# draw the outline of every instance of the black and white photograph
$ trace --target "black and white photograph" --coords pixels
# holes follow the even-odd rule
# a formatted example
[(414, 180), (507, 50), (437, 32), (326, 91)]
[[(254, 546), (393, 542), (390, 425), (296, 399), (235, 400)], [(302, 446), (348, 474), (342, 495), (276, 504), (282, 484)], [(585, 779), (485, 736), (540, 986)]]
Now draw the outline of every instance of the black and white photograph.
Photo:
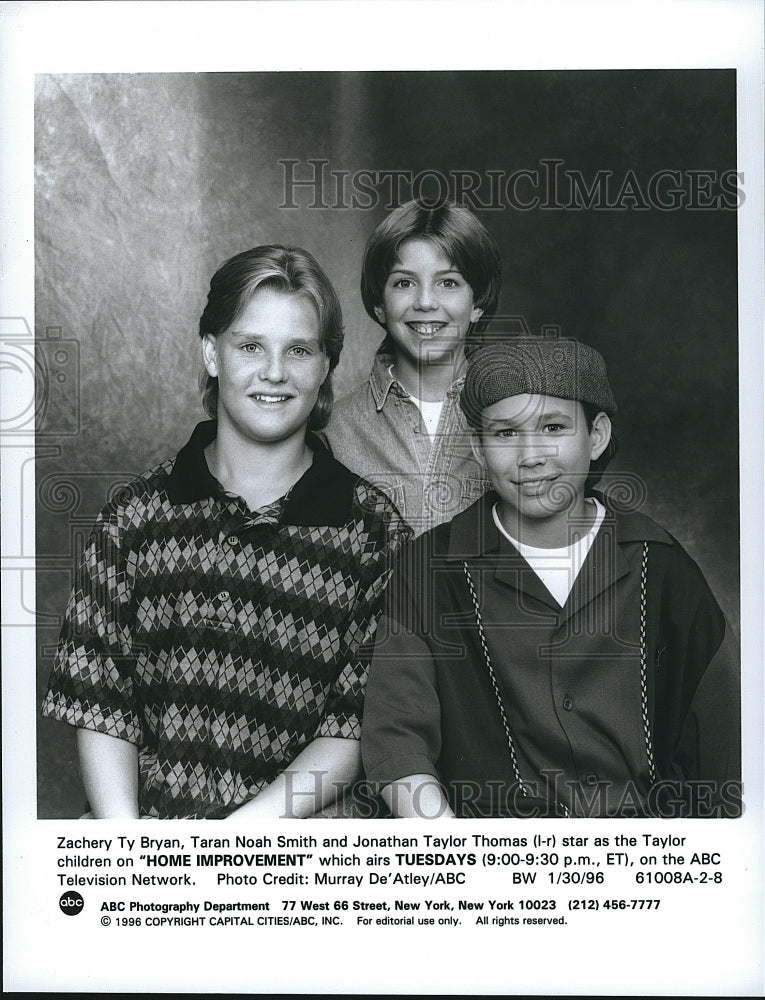
[[(763, 20), (762, 3), (667, 4), (663, 23), (653, 3), (414, 3), (306, 3), (187, 5), (194, 33), (173, 4), (96, 5), (47, 4), (48, 22), (24, 4), (4, 4), (6, 78), (21, 97), (15, 109), (3, 98), (3, 128), (25, 155), (2, 154), (8, 238), (2, 275), (5, 905), (7, 990), (168, 992), (762, 994), (762, 824), (762, 57), (750, 34)], [(41, 928), (59, 937), (60, 975), (20, 957)], [(572, 981), (564, 966), (595, 937), (608, 956)], [(655, 940), (656, 963), (628, 971), (630, 934)], [(128, 947), (149, 962), (109, 980), (110, 962)], [(684, 970), (671, 958), (692, 943), (709, 964)], [(98, 954), (92, 969), (71, 959), (72, 933)], [(390, 957), (373, 977), (359, 981), (372, 950)], [(186, 967), (168, 961), (168, 945), (189, 955)], [(115, 46), (95, 57), (83, 39)]]
[[(36, 116), (36, 320), (51, 387), (37, 461), (37, 602), (43, 684), (64, 627), (40, 727), (39, 815), (72, 819), (86, 810), (80, 773), (99, 799), (103, 780), (116, 795), (122, 784), (102, 756), (136, 746), (140, 814), (161, 818), (224, 818), (262, 794), (308, 748), (309, 736), (359, 743), (365, 659), (354, 642), (333, 647), (350, 630), (362, 641), (380, 613), (388, 565), (411, 532), (426, 536), (398, 583), (415, 594), (411, 621), (376, 644), (368, 749), (375, 782), (408, 777), (381, 761), (417, 758), (430, 777), (442, 766), (453, 782), (482, 786), (470, 816), (524, 815), (531, 803), (513, 803), (515, 771), (496, 804), (485, 790), (512, 759), (501, 720), (506, 712), (519, 777), (559, 768), (565, 805), (597, 774), (608, 800), (593, 813), (677, 815), (677, 788), (662, 802), (647, 802), (651, 778), (710, 781), (709, 803), (688, 801), (686, 815), (736, 813), (740, 798), (738, 661), (739, 577), (736, 211), (747, 196), (735, 159), (735, 75), (731, 70), (544, 72), (61, 75), (38, 78)], [(538, 548), (544, 592), (555, 587), (552, 555), (592, 529), (579, 455), (523, 454), (485, 426), (477, 455), (460, 390), (483, 408), (544, 393), (603, 411), (620, 446), (602, 477), (603, 546), (588, 583), (603, 601), (582, 593), (559, 619), (575, 574), (570, 566), (552, 604), (500, 548), (498, 557), (521, 582), (514, 601), (484, 583), (489, 650), (509, 706), (497, 707), (472, 620), (456, 630), (453, 619), (469, 610), (467, 593), (440, 565), (443, 605), (434, 602), (442, 550), (454, 544), (479, 576), (496, 570), (499, 534), (517, 537), (507, 512), (502, 533), (479, 498), (488, 491), (512, 512), (532, 501), (520, 541)], [(223, 330), (251, 335), (265, 319), (241, 309), (265, 280), (307, 297), (318, 317), (337, 311), (314, 336), (317, 364), (269, 376), (221, 356)], [(306, 421), (343, 466), (380, 489), (356, 494), (343, 518), (343, 470), (327, 465), (328, 491), (306, 478)], [(346, 746), (317, 743), (306, 770), (326, 767), (329, 784), (355, 777)], [(251, 531), (293, 485), (298, 492), (285, 539)], [(204, 413), (199, 390), (203, 332), (215, 397)], [(317, 386), (332, 381), (335, 411), (312, 419)], [(622, 566), (604, 566), (623, 536), (631, 585), (613, 586)], [(330, 543), (307, 509), (324, 501), (337, 533)], [(573, 405), (559, 437), (591, 436)], [(293, 396), (295, 414), (267, 425), (283, 391)], [(655, 543), (641, 597), (642, 536)], [(563, 348), (558, 395), (544, 373)], [(305, 318), (289, 310), (281, 322), (306, 339)], [(641, 695), (641, 626), (652, 667)], [(509, 496), (507, 461), (530, 485)], [(428, 706), (428, 687), (435, 676), (445, 703)], [(105, 796), (95, 815), (123, 816)], [(580, 711), (566, 708), (577, 687), (587, 701)], [(505, 366), (506, 392), (486, 380)], [(613, 660), (632, 664), (614, 677)]]

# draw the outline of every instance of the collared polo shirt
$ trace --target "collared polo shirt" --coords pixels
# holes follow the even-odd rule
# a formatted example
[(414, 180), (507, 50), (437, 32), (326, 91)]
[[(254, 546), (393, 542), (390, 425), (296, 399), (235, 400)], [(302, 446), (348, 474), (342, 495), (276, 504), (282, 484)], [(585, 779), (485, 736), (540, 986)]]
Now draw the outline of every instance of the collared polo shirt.
[(376, 357), (368, 380), (335, 405), (330, 423), (323, 433), (337, 459), (389, 495), (416, 535), (449, 520), (485, 493), (491, 486), (471, 448), (471, 433), (459, 404), (464, 377), (456, 379), (447, 392), (435, 434), (431, 439), (417, 405), (392, 373), (393, 356), (381, 350)]
[[(510, 541), (498, 532), (491, 515), (497, 494), (489, 494), (452, 521), (423, 536), (401, 552), (388, 594), (369, 678), (361, 749), (368, 778), (381, 785), (421, 772), (439, 778), (456, 813), (469, 816), (598, 815), (736, 815), (741, 790), (729, 784), (740, 779), (739, 665), (737, 644), (698, 567), (670, 534), (639, 512), (617, 513), (606, 502), (607, 514), (563, 608)], [(691, 801), (691, 782), (711, 783), (706, 803)], [(495, 673), (496, 689), (492, 683), (487, 656)]]
[(43, 710), (46, 716), (137, 744), (139, 760), (139, 807), (141, 815), (163, 818), (221, 818), (256, 795), (314, 739), (323, 736), (358, 739), (369, 655), (388, 575), (390, 554), (411, 534), (387, 497), (339, 464), (315, 438), (313, 464), (283, 498), (252, 512), (241, 497), (225, 492), (208, 469), (203, 450), (216, 436), (215, 422), (201, 423), (174, 462), (165, 462), (129, 484), (103, 509), (88, 540), (68, 608)]

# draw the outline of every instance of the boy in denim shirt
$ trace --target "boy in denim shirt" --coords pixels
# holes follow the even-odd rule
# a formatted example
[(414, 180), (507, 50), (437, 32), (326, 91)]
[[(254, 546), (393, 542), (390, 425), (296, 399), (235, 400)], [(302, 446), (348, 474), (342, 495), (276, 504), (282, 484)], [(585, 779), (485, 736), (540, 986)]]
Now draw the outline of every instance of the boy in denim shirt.
[(501, 265), (498, 250), (490, 234), (470, 210), (450, 203), (430, 208), (414, 200), (396, 209), (379, 224), (366, 246), (360, 287), (367, 313), (387, 331), (367, 381), (338, 403), (325, 433), (335, 457), (388, 494), (417, 534), (452, 517), (484, 493), (490, 485), (471, 449), (469, 431), (458, 400), (464, 380), (465, 356), (476, 341), (478, 328), (494, 314), (501, 286)]

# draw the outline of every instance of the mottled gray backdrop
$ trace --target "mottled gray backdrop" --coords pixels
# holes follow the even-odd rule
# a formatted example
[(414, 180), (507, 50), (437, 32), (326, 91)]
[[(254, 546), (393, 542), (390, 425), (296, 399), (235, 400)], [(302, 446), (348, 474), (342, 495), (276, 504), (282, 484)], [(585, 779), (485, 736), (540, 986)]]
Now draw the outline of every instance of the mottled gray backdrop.
[[(504, 254), (504, 287), (500, 312), (521, 318), (536, 333), (546, 324), (593, 344), (606, 356), (619, 409), (620, 453), (613, 468), (640, 476), (645, 508), (679, 538), (700, 564), (736, 627), (738, 623), (737, 249), (735, 210), (703, 208), (726, 194), (718, 185), (724, 172), (736, 170), (735, 74), (732, 71), (491, 72), (491, 73), (136, 74), (38, 77), (36, 95), (36, 336), (44, 382), (38, 403), (37, 548), (38, 682), (41, 699), (70, 586), (73, 562), (109, 489), (175, 453), (201, 415), (197, 326), (210, 277), (225, 258), (264, 241), (302, 245), (317, 255), (341, 294), (346, 325), (346, 349), (336, 378), (340, 393), (362, 382), (382, 333), (365, 315), (358, 290), (361, 253), (367, 236), (390, 206), (393, 181), (360, 173), (408, 171), (398, 183), (403, 201), (412, 193), (407, 178), (429, 170), (453, 179), (455, 172), (473, 171), (481, 180), (480, 203), (492, 206), (491, 177), (501, 194), (495, 205), (479, 212)], [(73, 734), (58, 723), (39, 720), (39, 817), (77, 817), (85, 799), (77, 775)], [(516, 170), (545, 171), (542, 161), (559, 160), (558, 171), (578, 171), (588, 186), (600, 171), (610, 171), (610, 202), (622, 194), (620, 209), (563, 209), (569, 191), (548, 193), (549, 207), (522, 208), (532, 195), (529, 179), (519, 178), (511, 205), (501, 185)], [(664, 211), (645, 195), (658, 170), (678, 171), (678, 187), (699, 207)], [(325, 160), (326, 187), (321, 198), (304, 186), (285, 196), (285, 170), (298, 179), (311, 177), (309, 160)], [(354, 179), (368, 208), (350, 207)], [(340, 197), (330, 171), (348, 173)], [(429, 198), (438, 190), (433, 176), (422, 191)], [(629, 198), (631, 170), (640, 190)]]

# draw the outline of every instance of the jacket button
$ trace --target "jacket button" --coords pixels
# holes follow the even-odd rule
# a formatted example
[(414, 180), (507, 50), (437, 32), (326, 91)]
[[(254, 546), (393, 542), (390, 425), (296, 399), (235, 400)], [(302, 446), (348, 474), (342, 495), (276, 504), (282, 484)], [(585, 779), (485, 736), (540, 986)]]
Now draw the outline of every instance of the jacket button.
[(563, 700), (562, 704), (564, 709), (568, 711), (571, 711), (573, 707), (573, 702), (570, 697), (566, 696)]
[(238, 539), (237, 535), (233, 535), (228, 536), (227, 540), (229, 544), (233, 546), (237, 543)]
[(229, 598), (229, 593), (227, 590), (223, 590), (219, 592), (218, 596), (219, 600), (223, 601), (227, 601)]

